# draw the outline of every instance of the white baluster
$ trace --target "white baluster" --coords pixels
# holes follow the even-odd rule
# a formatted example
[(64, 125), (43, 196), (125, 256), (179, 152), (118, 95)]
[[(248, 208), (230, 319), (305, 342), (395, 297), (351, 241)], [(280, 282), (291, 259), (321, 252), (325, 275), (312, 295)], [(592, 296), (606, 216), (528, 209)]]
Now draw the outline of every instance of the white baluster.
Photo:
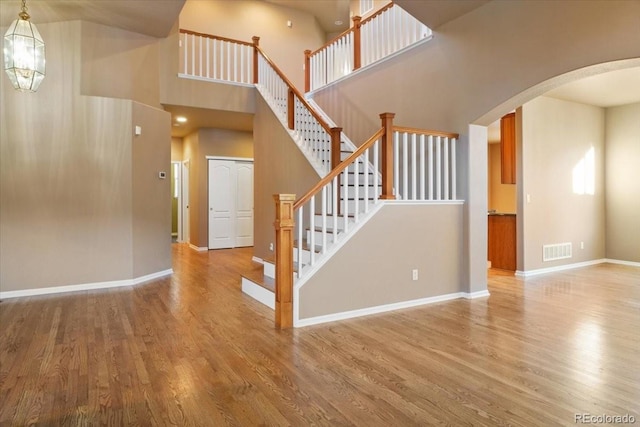
[(359, 162), (357, 158), (353, 163), (354, 173), (355, 177), (358, 181), (354, 186), (354, 220), (357, 224), (358, 221), (359, 207)]
[(206, 38), (205, 48), (206, 50), (206, 77), (209, 78), (210, 76), (210, 38)]
[(302, 264), (303, 248), (303, 238), (304, 220), (303, 222), (304, 214), (304, 207), (307, 204), (299, 207), (298, 214), (298, 231), (297, 252), (298, 274), (298, 278), (302, 277), (302, 270), (303, 262)]
[(196, 45), (195, 39), (195, 35), (192, 35), (191, 46), (192, 50), (191, 55), (191, 70), (192, 74), (190, 75), (195, 75), (195, 43)]
[(378, 176), (379, 172), (378, 173), (379, 167), (379, 154), (378, 141), (377, 139), (373, 146), (373, 172), (374, 198), (374, 202), (377, 204), (379, 196), (379, 189), (378, 184), (379, 180)]
[(434, 178), (433, 176), (434, 172), (434, 168), (433, 145), (433, 136), (429, 134), (428, 139), (428, 173), (429, 179), (428, 184), (429, 192), (429, 196), (428, 200), (433, 200), (434, 198), (433, 186)]
[(437, 200), (441, 200), (441, 184), (442, 186), (441, 177), (442, 162), (441, 151), (441, 138), (439, 135), (436, 139), (436, 192)]
[(452, 200), (457, 200), (456, 177), (456, 162), (457, 164), (456, 155), (456, 138), (452, 138), (451, 143), (451, 165), (452, 173), (451, 171), (452, 189)]
[(420, 175), (419, 179), (420, 185), (420, 200), (425, 200), (425, 159), (425, 135), (421, 133), (420, 138)]
[(218, 79), (218, 75), (219, 59), (218, 60), (217, 49), (218, 41), (219, 40), (213, 39), (212, 43), (213, 47), (213, 77), (214, 79)]
[(203, 45), (202, 47), (203, 41), (203, 37), (198, 37), (198, 60), (199, 72), (198, 77), (202, 77), (203, 75)]
[(332, 205), (333, 227), (333, 243), (336, 243), (338, 235), (338, 199), (339, 179), (337, 175), (332, 181)]
[(400, 165), (400, 159), (399, 155), (400, 147), (400, 136), (399, 132), (394, 132), (393, 142), (394, 154), (394, 194), (401, 198), (402, 194), (399, 187), (400, 185), (399, 173)]
[(416, 200), (417, 196), (417, 168), (416, 163), (417, 159), (416, 150), (416, 139), (417, 135), (413, 132), (411, 135), (411, 196), (412, 194), (411, 200)]
[(408, 158), (409, 154), (408, 147), (408, 134), (405, 132), (402, 139), (402, 156), (403, 166), (402, 179), (403, 177), (402, 184), (402, 196), (403, 200), (409, 200), (409, 195), (408, 176), (409, 172), (408, 165)]
[(369, 210), (369, 187), (370, 183), (368, 170), (369, 164), (369, 149), (366, 149), (363, 154), (364, 159), (364, 163), (363, 167), (365, 176), (366, 176), (366, 180), (364, 188), (364, 211), (366, 214)]
[(309, 249), (310, 253), (310, 266), (314, 265), (315, 261), (315, 196), (312, 196), (309, 202), (309, 212), (310, 234), (310, 238), (308, 242)]
[(443, 197), (445, 200), (449, 200), (449, 138), (445, 137), (443, 141), (444, 144), (443, 148), (444, 152), (443, 155), (443, 169), (444, 167), (443, 176), (444, 184)]
[(234, 48), (233, 52), (234, 60), (234, 66), (233, 64), (234, 70), (234, 82), (239, 82), (238, 75), (238, 44), (234, 42)]
[(344, 216), (344, 232), (346, 233), (348, 230), (348, 168), (345, 168), (343, 172), (343, 187), (342, 191), (341, 198), (343, 202), (343, 208), (342, 213)]
[(327, 242), (327, 193), (327, 187), (326, 185), (322, 187), (321, 203), (322, 215), (322, 247), (321, 251), (323, 255), (326, 252)]
[(227, 43), (227, 55), (226, 59), (227, 67), (227, 76), (226, 80), (230, 81), (232, 80), (231, 73), (231, 54), (232, 56), (231, 49), (231, 43)]

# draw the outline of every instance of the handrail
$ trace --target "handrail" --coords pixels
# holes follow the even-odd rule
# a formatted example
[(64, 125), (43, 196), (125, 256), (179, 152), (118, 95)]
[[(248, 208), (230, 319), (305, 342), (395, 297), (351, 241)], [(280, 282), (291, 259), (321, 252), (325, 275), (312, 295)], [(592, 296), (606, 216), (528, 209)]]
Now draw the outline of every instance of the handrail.
[(184, 29), (179, 30), (180, 33), (192, 35), (228, 42), (249, 46), (253, 46), (253, 43), (234, 39), (203, 33), (193, 31)]
[[(309, 52), (309, 56), (313, 56), (322, 50), (326, 48), (341, 38), (350, 33), (354, 31), (355, 27), (350, 27), (350, 28), (341, 33), (324, 44), (324, 45), (317, 49)], [(358, 17), (353, 17), (356, 18)]]
[(332, 128), (315, 110), (301, 93), (290, 81), (284, 74), (275, 64), (264, 52), (259, 46), (255, 46), (256, 50), (261, 54), (266, 61), (274, 70), (278, 75), (285, 83), (293, 93), (300, 101), (310, 112), (313, 116), (328, 133), (331, 133)]
[(393, 129), (394, 132), (398, 132), (411, 133), (421, 135), (428, 135), (444, 137), (453, 138), (459, 138), (459, 134), (455, 133), (441, 132), (443, 131), (428, 130), (408, 127), (394, 126)]
[(387, 10), (394, 6), (395, 3), (391, 2), (381, 8), (377, 11), (372, 14), (365, 19), (363, 19), (360, 23), (360, 25), (363, 25), (373, 19), (380, 15)]
[(385, 133), (385, 128), (380, 128), (377, 132), (348, 157), (344, 160), (336, 167), (331, 170), (331, 172), (322, 179), (310, 190), (303, 196), (294, 203), (294, 211), (298, 209), (302, 205), (319, 192), (324, 186), (328, 184), (345, 169), (367, 149), (379, 138)]

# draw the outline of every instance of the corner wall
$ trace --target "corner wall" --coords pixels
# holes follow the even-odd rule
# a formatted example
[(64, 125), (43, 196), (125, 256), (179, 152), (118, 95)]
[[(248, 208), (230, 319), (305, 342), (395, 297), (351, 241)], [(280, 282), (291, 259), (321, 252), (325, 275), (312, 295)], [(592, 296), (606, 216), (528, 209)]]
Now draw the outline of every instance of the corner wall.
[(606, 185), (606, 257), (610, 259), (640, 263), (640, 103), (606, 109)]

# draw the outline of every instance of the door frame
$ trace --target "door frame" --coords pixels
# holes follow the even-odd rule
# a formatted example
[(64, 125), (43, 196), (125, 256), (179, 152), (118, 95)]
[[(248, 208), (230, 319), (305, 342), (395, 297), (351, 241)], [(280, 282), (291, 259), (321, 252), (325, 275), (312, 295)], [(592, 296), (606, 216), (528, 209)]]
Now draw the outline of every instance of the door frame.
[(179, 218), (179, 234), (178, 241), (182, 243), (190, 243), (190, 239), (189, 232), (190, 228), (189, 213), (189, 181), (190, 159), (181, 161), (181, 184)]

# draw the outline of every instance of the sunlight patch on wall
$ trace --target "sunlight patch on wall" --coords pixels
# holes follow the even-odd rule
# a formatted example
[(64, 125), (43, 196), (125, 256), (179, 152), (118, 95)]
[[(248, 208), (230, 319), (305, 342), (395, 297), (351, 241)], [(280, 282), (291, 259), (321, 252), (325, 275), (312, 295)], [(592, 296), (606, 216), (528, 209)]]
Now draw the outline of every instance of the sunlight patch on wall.
[(580, 195), (595, 195), (595, 150), (593, 145), (580, 160), (573, 169), (573, 193)]

